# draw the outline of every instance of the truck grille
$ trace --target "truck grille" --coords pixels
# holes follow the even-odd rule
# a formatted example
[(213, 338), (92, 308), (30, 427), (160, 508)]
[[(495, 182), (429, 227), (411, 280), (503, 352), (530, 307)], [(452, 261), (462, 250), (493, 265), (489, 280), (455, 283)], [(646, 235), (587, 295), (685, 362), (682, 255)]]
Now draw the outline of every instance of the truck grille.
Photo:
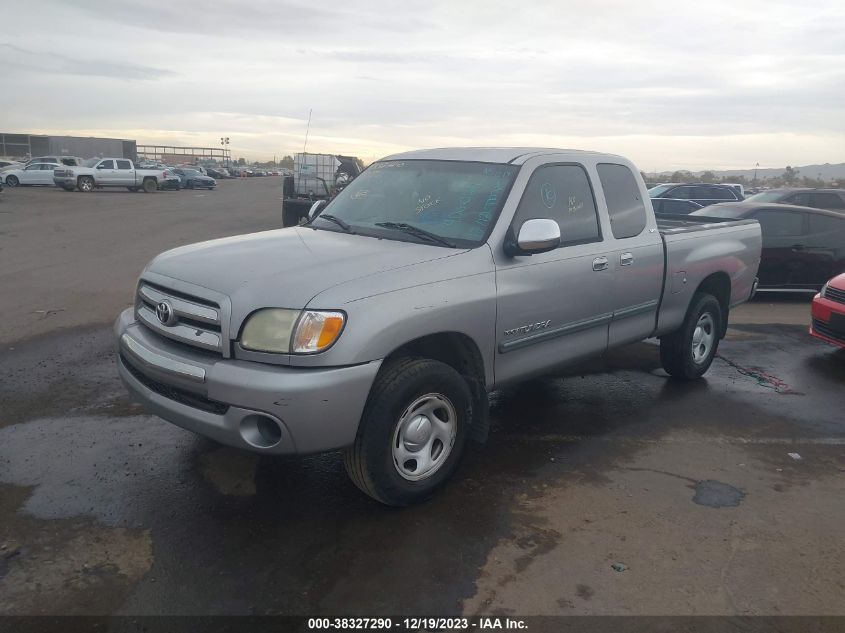
[(845, 291), (833, 288), (829, 286), (828, 287), (825, 294), (825, 298), (835, 302), (845, 304)]
[(827, 323), (817, 319), (813, 319), (812, 324), (815, 331), (831, 339), (845, 343), (845, 332), (841, 331), (835, 330)]
[(136, 305), (136, 318), (149, 329), (160, 335), (192, 347), (222, 354), (223, 349), (221, 329), (220, 306), (207, 300), (187, 295), (142, 282), (138, 290)]

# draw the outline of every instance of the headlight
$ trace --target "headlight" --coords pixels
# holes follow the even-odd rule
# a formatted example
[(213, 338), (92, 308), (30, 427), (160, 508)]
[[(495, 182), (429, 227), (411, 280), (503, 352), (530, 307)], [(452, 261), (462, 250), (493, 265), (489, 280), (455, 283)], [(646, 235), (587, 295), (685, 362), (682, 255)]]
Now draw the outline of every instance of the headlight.
[(281, 353), (289, 353), (292, 331), (301, 312), (297, 310), (277, 309), (265, 309), (257, 312), (248, 318), (241, 337), (241, 346), (249, 350)]
[(302, 311), (276, 308), (260, 310), (249, 317), (244, 327), (240, 342), (242, 347), (249, 350), (276, 353), (297, 353), (308, 354), (320, 352), (332, 345), (340, 335), (345, 322), (345, 316), (342, 312), (328, 311)]
[(825, 296), (826, 298), (826, 293), (829, 286), (829, 282), (826, 282), (822, 287), (820, 291), (820, 297), (824, 298)]

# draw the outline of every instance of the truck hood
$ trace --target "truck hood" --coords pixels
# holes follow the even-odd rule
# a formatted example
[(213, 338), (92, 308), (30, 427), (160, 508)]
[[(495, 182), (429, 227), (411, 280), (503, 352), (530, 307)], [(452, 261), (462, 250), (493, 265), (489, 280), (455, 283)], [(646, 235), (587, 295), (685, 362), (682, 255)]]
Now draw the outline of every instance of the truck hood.
[(146, 271), (206, 288), (228, 296), (232, 303), (232, 323), (235, 327), (247, 315), (256, 309), (267, 307), (302, 309), (316, 295), (328, 289), (353, 280), (459, 254), (466, 251), (422, 244), (375, 238), (332, 231), (295, 227), (214, 240), (181, 247), (163, 253), (151, 261)]

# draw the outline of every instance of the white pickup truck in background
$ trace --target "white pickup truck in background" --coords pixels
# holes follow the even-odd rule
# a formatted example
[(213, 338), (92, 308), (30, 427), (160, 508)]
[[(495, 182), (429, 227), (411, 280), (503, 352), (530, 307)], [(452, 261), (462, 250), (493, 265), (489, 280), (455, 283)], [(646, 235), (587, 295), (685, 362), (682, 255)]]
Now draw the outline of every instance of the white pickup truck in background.
[(67, 191), (77, 190), (84, 192), (90, 192), (96, 188), (111, 187), (125, 187), (130, 191), (137, 191), (141, 189), (147, 193), (154, 192), (172, 176), (167, 169), (137, 169), (131, 160), (120, 158), (93, 158), (84, 161), (81, 166), (67, 167), (62, 167), (55, 169), (53, 177), (54, 183)]

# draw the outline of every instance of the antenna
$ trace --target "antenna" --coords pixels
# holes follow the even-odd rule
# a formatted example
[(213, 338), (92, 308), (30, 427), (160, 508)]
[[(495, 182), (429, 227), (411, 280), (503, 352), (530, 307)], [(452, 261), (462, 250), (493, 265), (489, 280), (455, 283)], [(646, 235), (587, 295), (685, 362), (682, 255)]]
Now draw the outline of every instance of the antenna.
[(312, 109), (309, 109), (309, 114), (306, 132), (304, 145), (303, 149), (303, 153), (305, 153), (307, 148), (308, 136), (309, 136), (311, 119), (312, 115)]

